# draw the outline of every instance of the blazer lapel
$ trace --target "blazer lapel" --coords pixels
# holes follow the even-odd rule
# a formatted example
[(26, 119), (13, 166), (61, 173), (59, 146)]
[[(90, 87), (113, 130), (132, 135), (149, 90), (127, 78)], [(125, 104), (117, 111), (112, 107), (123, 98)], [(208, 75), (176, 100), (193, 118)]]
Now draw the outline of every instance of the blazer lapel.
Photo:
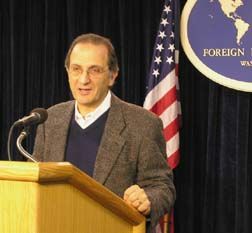
[(104, 184), (116, 160), (120, 153), (125, 142), (125, 139), (121, 135), (121, 133), (125, 127), (124, 117), (123, 117), (120, 100), (112, 94), (111, 105), (108, 117), (104, 131), (99, 149), (97, 155), (94, 169), (93, 178), (99, 182)]
[[(51, 129), (55, 129), (55, 131), (48, 134), (49, 135), (53, 135), (49, 138), (49, 142), (48, 143), (52, 146), (49, 146), (49, 148), (50, 152), (46, 152), (52, 156), (51, 160), (56, 161), (64, 161), (66, 145), (67, 145), (67, 141), (68, 131), (71, 123), (71, 119), (74, 109), (74, 101), (72, 101), (66, 106), (63, 107), (65, 108), (61, 110), (63, 111), (58, 112), (56, 117), (53, 119), (51, 128), (49, 125), (50, 130)], [(53, 143), (56, 142), (58, 143)]]

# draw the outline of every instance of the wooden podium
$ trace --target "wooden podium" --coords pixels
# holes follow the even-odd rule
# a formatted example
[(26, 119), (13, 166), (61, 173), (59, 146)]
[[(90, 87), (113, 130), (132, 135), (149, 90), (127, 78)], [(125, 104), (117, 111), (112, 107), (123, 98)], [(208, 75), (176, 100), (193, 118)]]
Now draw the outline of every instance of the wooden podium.
[(0, 232), (3, 233), (145, 233), (145, 217), (129, 206), (119, 197), (69, 163), (65, 162), (56, 163), (48, 162), (44, 163), (16, 162), (0, 161)]

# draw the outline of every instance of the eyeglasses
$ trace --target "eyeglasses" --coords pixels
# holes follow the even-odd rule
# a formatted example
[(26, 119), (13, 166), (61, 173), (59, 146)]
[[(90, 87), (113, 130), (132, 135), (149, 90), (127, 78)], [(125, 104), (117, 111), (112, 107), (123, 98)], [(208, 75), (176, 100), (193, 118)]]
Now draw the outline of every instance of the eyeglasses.
[[(99, 66), (93, 65), (95, 66), (91, 66), (86, 69), (86, 74), (91, 77), (97, 77), (103, 73), (109, 70), (108, 68), (104, 68)], [(78, 65), (71, 65), (68, 70), (68, 71), (72, 76), (77, 77), (81, 76), (82, 75), (84, 71), (82, 67)]]

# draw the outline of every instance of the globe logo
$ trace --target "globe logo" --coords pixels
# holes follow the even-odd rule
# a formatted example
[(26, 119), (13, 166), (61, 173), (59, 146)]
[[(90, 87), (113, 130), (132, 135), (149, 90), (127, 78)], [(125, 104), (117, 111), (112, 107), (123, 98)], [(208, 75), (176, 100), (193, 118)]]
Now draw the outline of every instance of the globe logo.
[(252, 8), (251, 1), (245, 0), (188, 0), (183, 10), (181, 18), (181, 39), (182, 45), (187, 56), (194, 66), (207, 77), (222, 85), (239, 90), (251, 92), (252, 90), (252, 13), (251, 15)]

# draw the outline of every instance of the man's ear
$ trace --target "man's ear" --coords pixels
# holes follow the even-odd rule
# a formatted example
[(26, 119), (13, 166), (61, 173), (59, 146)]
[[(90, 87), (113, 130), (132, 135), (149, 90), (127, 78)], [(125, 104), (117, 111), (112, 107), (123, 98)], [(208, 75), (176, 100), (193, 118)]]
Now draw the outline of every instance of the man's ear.
[(111, 71), (109, 75), (110, 83), (111, 88), (114, 84), (115, 82), (115, 81), (118, 76), (118, 71)]

